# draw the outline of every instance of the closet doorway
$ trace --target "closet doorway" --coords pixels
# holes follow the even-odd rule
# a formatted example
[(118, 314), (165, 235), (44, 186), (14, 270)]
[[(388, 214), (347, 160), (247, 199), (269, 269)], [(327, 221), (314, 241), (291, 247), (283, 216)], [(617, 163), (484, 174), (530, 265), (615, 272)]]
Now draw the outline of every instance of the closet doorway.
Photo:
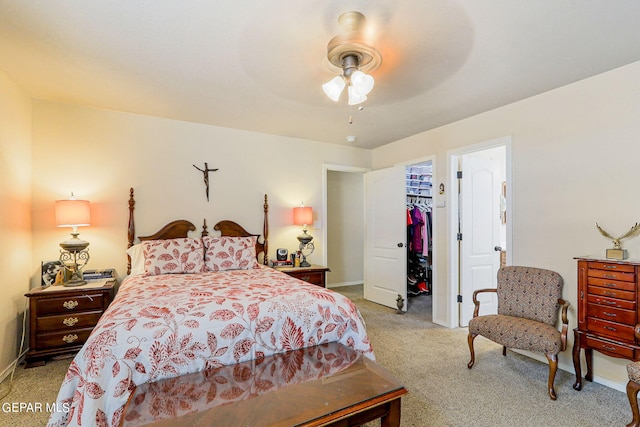
[(323, 169), (323, 204), (324, 208), (323, 217), (327, 223), (324, 228), (323, 263), (332, 270), (327, 274), (327, 287), (333, 287), (357, 285), (363, 285), (364, 269), (363, 247), (364, 243), (364, 193), (363, 175), (368, 169), (336, 165), (325, 165)]
[(432, 300), (434, 284), (433, 239), (433, 210), (434, 206), (433, 171), (433, 159), (405, 165), (406, 183), (405, 193), (406, 201), (406, 211), (407, 233), (406, 238), (407, 284), (407, 302), (410, 310), (413, 306), (418, 310), (427, 312), (429, 319), (432, 320)]

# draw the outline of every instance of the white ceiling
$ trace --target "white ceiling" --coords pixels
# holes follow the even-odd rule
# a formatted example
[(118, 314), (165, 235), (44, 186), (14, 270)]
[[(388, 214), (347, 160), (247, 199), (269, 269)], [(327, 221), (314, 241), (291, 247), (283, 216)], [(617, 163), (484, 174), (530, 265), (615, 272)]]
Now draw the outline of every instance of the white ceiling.
[[(636, 61), (640, 60), (640, 1), (636, 0), (278, 0), (267, 1), (249, 0), (113, 0), (105, 1), (31, 0), (0, 0), (0, 69), (32, 97), (61, 102), (334, 143), (372, 148), (486, 111)], [(342, 101), (333, 103), (322, 92), (321, 85), (339, 73), (326, 59), (326, 43), (342, 30), (336, 20), (341, 13), (351, 10), (362, 11), (384, 62), (373, 74), (376, 84), (361, 112)], [(348, 134), (358, 136), (355, 143), (346, 142)]]

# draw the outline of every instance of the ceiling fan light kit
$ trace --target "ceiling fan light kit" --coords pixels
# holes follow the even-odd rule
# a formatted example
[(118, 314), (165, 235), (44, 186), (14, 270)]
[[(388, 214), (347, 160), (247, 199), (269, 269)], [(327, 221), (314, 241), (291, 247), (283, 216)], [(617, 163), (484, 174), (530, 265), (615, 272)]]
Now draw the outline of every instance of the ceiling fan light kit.
[(344, 31), (330, 40), (327, 46), (327, 57), (330, 62), (343, 70), (341, 75), (335, 77), (330, 81), (322, 86), (325, 93), (333, 101), (337, 102), (345, 86), (348, 86), (348, 105), (356, 105), (365, 101), (368, 93), (372, 90), (374, 83), (373, 77), (365, 73), (376, 70), (382, 64), (382, 58), (379, 52), (365, 41), (362, 31), (366, 18), (359, 12), (352, 11), (342, 14), (338, 20)]

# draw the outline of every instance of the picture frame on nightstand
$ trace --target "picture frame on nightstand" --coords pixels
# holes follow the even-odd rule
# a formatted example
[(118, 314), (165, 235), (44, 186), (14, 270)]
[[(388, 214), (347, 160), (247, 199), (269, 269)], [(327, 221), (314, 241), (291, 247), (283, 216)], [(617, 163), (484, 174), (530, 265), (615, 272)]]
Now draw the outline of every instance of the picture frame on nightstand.
[(53, 285), (55, 283), (56, 277), (59, 271), (64, 268), (62, 261), (58, 260), (51, 261), (41, 261), (41, 286), (46, 287)]

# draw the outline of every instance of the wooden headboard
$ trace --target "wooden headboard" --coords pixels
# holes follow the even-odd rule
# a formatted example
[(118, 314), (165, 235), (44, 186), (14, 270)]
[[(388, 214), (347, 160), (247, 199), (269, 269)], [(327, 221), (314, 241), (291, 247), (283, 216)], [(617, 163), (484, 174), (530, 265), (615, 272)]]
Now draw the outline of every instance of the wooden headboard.
[[(268, 221), (268, 198), (265, 193), (263, 208), (263, 220), (262, 241), (260, 241), (260, 235), (251, 233), (235, 222), (230, 220), (224, 220), (220, 221), (214, 225), (214, 230), (219, 231), (222, 236), (237, 237), (257, 236), (256, 251), (257, 258), (262, 252), (262, 264), (268, 265), (268, 234), (269, 230)], [(188, 237), (188, 232), (197, 230), (195, 225), (189, 221), (185, 220), (176, 220), (167, 224), (155, 233), (147, 236), (138, 236), (138, 241), (153, 240), (159, 240)], [(135, 207), (134, 189), (130, 187), (129, 196), (129, 215), (127, 237), (128, 235), (128, 244), (127, 249), (133, 246), (136, 238), (135, 231), (134, 211)], [(204, 220), (201, 235), (203, 237), (208, 235), (206, 218)], [(131, 273), (131, 259), (127, 254), (127, 274)]]

